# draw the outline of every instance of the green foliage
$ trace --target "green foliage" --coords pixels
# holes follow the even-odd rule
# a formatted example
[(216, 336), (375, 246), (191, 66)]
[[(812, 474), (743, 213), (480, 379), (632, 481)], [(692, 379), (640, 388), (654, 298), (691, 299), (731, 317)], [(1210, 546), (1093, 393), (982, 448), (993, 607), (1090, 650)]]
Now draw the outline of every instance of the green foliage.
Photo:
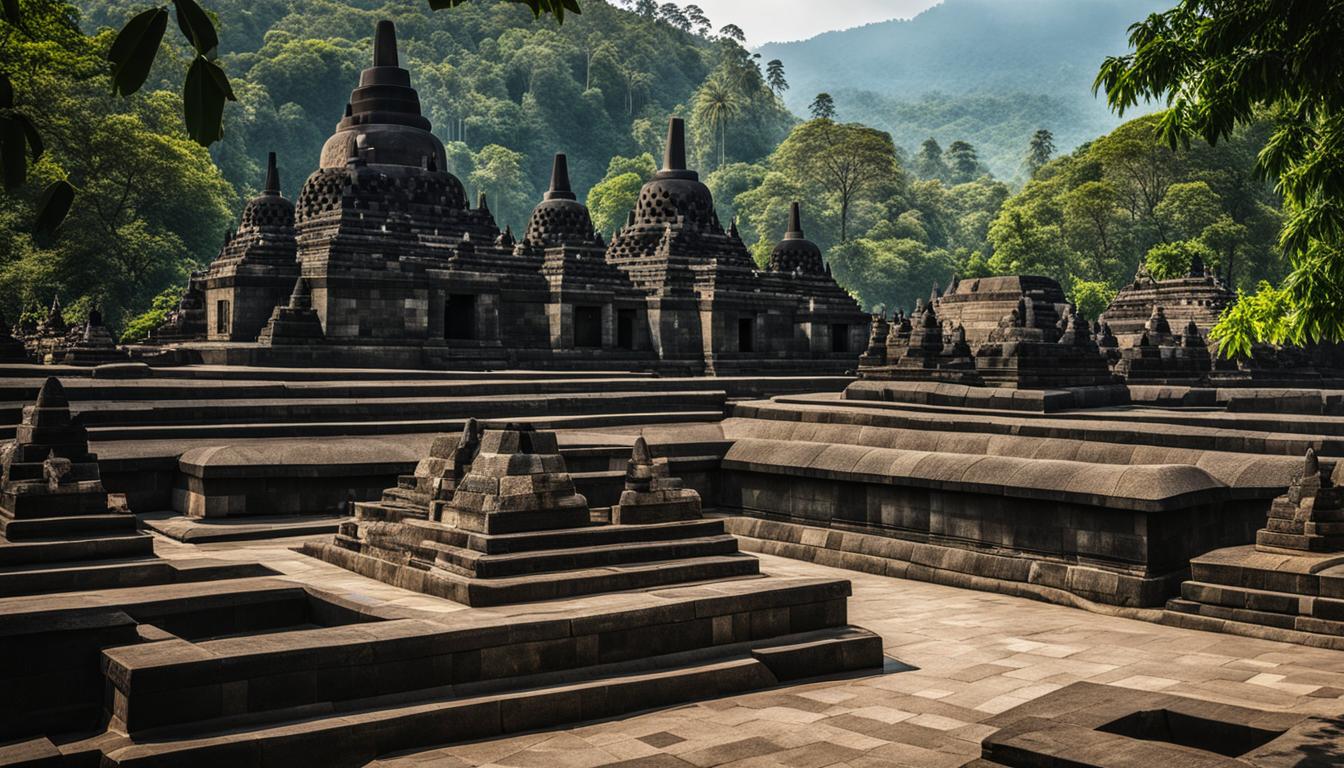
[(835, 102), (830, 93), (822, 92), (817, 95), (809, 107), (809, 113), (813, 119), (834, 119), (836, 112)]
[(606, 176), (591, 188), (586, 201), (595, 229), (600, 233), (610, 233), (624, 225), (627, 215), (634, 208), (643, 184), (652, 178), (656, 170), (655, 162), (651, 154), (645, 153), (635, 157), (613, 157), (609, 163)]
[(894, 146), (888, 134), (859, 124), (834, 122), (826, 118), (819, 118), (798, 126), (773, 154), (770, 163), (813, 193), (809, 197), (823, 197), (833, 203), (839, 214), (840, 242), (847, 241), (851, 213), (855, 206), (887, 197), (901, 184), (903, 178)]
[(139, 342), (148, 338), (149, 333), (166, 322), (169, 316), (178, 306), (185, 291), (185, 286), (178, 285), (166, 289), (152, 299), (149, 310), (130, 319), (127, 323), (121, 335), (121, 341), (127, 343)]
[(1154, 278), (1160, 280), (1182, 277), (1189, 274), (1194, 257), (1200, 258), (1207, 267), (1217, 268), (1217, 254), (1206, 245), (1198, 240), (1187, 240), (1162, 243), (1154, 246), (1145, 255), (1145, 266)]
[(532, 199), (523, 192), (525, 185), (522, 166), (524, 159), (522, 154), (499, 145), (490, 144), (473, 155), (473, 170), (467, 180), (471, 187), (481, 193), (487, 194), (492, 205), (492, 210), (500, 221), (523, 221), (533, 205)]
[(1249, 358), (1255, 341), (1278, 343), (1291, 340), (1291, 326), (1289, 316), (1293, 310), (1292, 300), (1286, 290), (1276, 288), (1267, 281), (1260, 281), (1255, 293), (1249, 295), (1239, 291), (1237, 301), (1224, 311), (1218, 322), (1210, 332), (1210, 340), (1217, 342), (1220, 356), (1227, 358)]
[(1285, 269), (1277, 247), (1278, 201), (1272, 188), (1252, 173), (1254, 147), (1268, 128), (1262, 124), (1249, 126), (1216, 147), (1201, 145), (1172, 150), (1158, 135), (1159, 114), (1133, 120), (1072, 153), (1044, 164), (1018, 194), (1007, 201), (989, 228), (987, 237), (994, 252), (987, 263), (994, 272), (1040, 274), (1058, 279), (1068, 289), (1077, 281), (1099, 281), (1117, 289), (1154, 247), (1174, 243), (1189, 244), (1181, 257), (1187, 270), (1189, 248), (1199, 247), (1208, 266), (1217, 266), (1228, 281), (1275, 279)]
[[(580, 3), (584, 14), (563, 24), (538, 23), (525, 5), (485, 1), (463, 3), (448, 13), (435, 13), (421, 0), (391, 5), (325, 0), (201, 0), (218, 18), (219, 64), (228, 71), (237, 100), (224, 106), (225, 135), (211, 147), (219, 167), (244, 200), (260, 187), (267, 151), (277, 151), (284, 193), (293, 200), (311, 170), (368, 58), (375, 21), (388, 17), (397, 24), (400, 59), (419, 91), (424, 113), (451, 151), (458, 142), (471, 154), (493, 144), (521, 154), (521, 172), (516, 205), (499, 208), (499, 192), (489, 192), (498, 223), (519, 229), (545, 189), (554, 152), (566, 152), (575, 189), (582, 194), (602, 177), (612, 154), (631, 156), (658, 149), (669, 113), (685, 113), (696, 89), (731, 56), (751, 62), (749, 54), (730, 52), (726, 44), (678, 29), (655, 15), (650, 18), (599, 2)], [(788, 128), (788, 115), (775, 105), (776, 124), (758, 130), (754, 105), (744, 105), (743, 115), (728, 124), (725, 154), (730, 159), (755, 160), (768, 154)], [(193, 51), (176, 34), (167, 37), (146, 86), (179, 92)], [(86, 28), (119, 27), (145, 0), (77, 0), (88, 13)], [(707, 172), (719, 153), (718, 136), (692, 132), (691, 155)], [(473, 169), (458, 150), (449, 165), (466, 184)], [(753, 62), (750, 66), (770, 101), (777, 104)]]
[[(11, 317), (30, 306), (47, 306), (57, 293), (67, 307), (100, 305), (114, 329), (131, 308), (145, 306), (165, 285), (181, 281), (193, 266), (211, 259), (230, 216), (233, 193), (211, 161), (208, 152), (184, 133), (178, 94), (157, 88), (158, 78), (130, 98), (112, 96), (112, 80), (104, 60), (114, 35), (85, 36), (75, 27), (73, 10), (65, 3), (48, 1), (23, 4), (25, 33), (0, 23), (0, 69), (12, 73), (16, 106), (29, 114), (47, 149), (30, 173), (33, 184), (0, 196), (0, 302)], [(36, 222), (43, 235), (29, 235), (29, 222)], [(60, 238), (50, 237), (61, 217)]]
[[(763, 265), (784, 231), (790, 202), (802, 201), (806, 234), (822, 249), (837, 281), (858, 298), (863, 307), (911, 308), (916, 299), (927, 297), (933, 284), (946, 285), (953, 275), (987, 274), (985, 237), (992, 219), (1009, 195), (1008, 187), (987, 177), (952, 187), (939, 180), (911, 181), (900, 165), (898, 154), (888, 135), (865, 126), (818, 119), (798, 126), (763, 165), (731, 165), (707, 179), (721, 206), (727, 191), (742, 190), (732, 199), (733, 213), (742, 222), (742, 232), (758, 264)], [(941, 160), (941, 148), (933, 154)]]
[[(1172, 9), (1150, 16), (1129, 29), (1134, 53), (1106, 58), (1093, 87), (1105, 92), (1108, 103), (1120, 113), (1148, 100), (1165, 99), (1169, 105), (1156, 130), (1171, 147), (1186, 146), (1196, 136), (1213, 145), (1234, 138), (1239, 129), (1271, 117), (1275, 126), (1258, 155), (1258, 168), (1277, 180), (1286, 214), (1279, 245), (1292, 260), (1293, 272), (1285, 286), (1292, 309), (1285, 316), (1294, 339), (1344, 339), (1344, 306), (1339, 297), (1337, 276), (1344, 271), (1344, 94), (1338, 73), (1344, 68), (1344, 5), (1336, 2), (1301, 2), (1294, 0), (1182, 0)], [(1244, 319), (1256, 315), (1253, 309), (1231, 312), (1224, 333), (1276, 327)], [(1246, 349), (1250, 340), (1229, 335), (1230, 347)]]
[(1048, 125), (1058, 150), (1067, 152), (1123, 122), (1088, 91), (1098, 63), (1105, 55), (1126, 49), (1125, 28), (1144, 15), (1169, 8), (1177, 0), (944, 0), (909, 20), (894, 20), (820, 35), (804, 41), (766, 44), (758, 50), (766, 60), (778, 58), (787, 63), (791, 87), (784, 97), (796, 114), (805, 115), (812, 95), (823, 90), (830, 91), (843, 118), (889, 131), (897, 145), (913, 155), (925, 138), (934, 136), (944, 147), (959, 138), (977, 147), (980, 160), (1000, 180), (1025, 181), (1023, 154), (1035, 130)]
[(1071, 300), (1080, 316), (1095, 320), (1107, 308), (1116, 295), (1117, 291), (1101, 281), (1078, 280), (1074, 282), (1070, 295)]
[(1054, 138), (1052, 132), (1043, 128), (1037, 130), (1032, 136), (1025, 161), (1028, 177), (1031, 177), (1053, 157), (1055, 150)]

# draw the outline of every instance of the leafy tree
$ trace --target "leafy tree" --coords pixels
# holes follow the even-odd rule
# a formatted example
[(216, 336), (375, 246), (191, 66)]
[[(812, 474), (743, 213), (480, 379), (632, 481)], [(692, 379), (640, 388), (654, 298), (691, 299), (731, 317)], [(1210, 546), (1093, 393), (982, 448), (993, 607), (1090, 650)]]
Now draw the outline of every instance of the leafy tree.
[(712, 29), (710, 21), (700, 6), (694, 4), (690, 4), (685, 7), (684, 12), (686, 17), (695, 28), (697, 33), (701, 36), (707, 36)]
[(522, 225), (533, 197), (527, 190), (527, 183), (522, 171), (524, 156), (503, 146), (492, 144), (484, 147), (473, 156), (474, 169), (468, 179), (472, 188), (488, 194), (497, 222)]
[(185, 286), (177, 285), (166, 289), (152, 299), (149, 310), (129, 320), (120, 336), (120, 340), (124, 343), (140, 342), (148, 338), (150, 332), (164, 324), (168, 319), (170, 314), (177, 309), (185, 291)]
[(742, 104), (735, 90), (722, 78), (711, 78), (699, 90), (694, 107), (696, 118), (706, 123), (720, 134), (718, 166), (722, 167), (725, 162), (726, 132), (728, 122), (741, 112)]
[(734, 41), (740, 44), (745, 43), (746, 39), (745, 32), (738, 26), (734, 24), (727, 24), (720, 29), (720, 35), (724, 38)]
[(586, 202), (596, 230), (603, 233), (609, 233), (624, 225), (627, 213), (635, 207), (641, 188), (656, 172), (655, 161), (650, 154), (645, 153), (637, 157), (614, 157), (610, 162), (605, 176), (590, 189)]
[(1162, 237), (1173, 240), (1190, 240), (1198, 237), (1210, 226), (1224, 214), (1225, 207), (1217, 194), (1203, 181), (1173, 183), (1169, 186), (1154, 211)]
[(1080, 280), (1073, 283), (1070, 298), (1078, 312), (1082, 317), (1094, 320), (1104, 312), (1116, 295), (1117, 291), (1102, 281), (1092, 281)]
[(829, 120), (834, 119), (836, 112), (834, 100), (832, 96), (828, 93), (823, 92), (817, 95), (809, 107), (809, 112), (813, 119), (824, 119)]
[(0, 197), (0, 301), (11, 317), (32, 304), (48, 305), (57, 292), (67, 306), (101, 307), (110, 325), (118, 327), (129, 308), (144, 305), (168, 283), (182, 281), (192, 266), (213, 257), (228, 221), (234, 194), (210, 160), (208, 152), (183, 131), (180, 96), (171, 92), (143, 89), (130, 98), (114, 97), (104, 57), (112, 36), (86, 37), (71, 25), (75, 15), (68, 4), (51, 2), (24, 4), (24, 30), (0, 23), (0, 71), (13, 73), (14, 102), (39, 132), (45, 149), (31, 173), (38, 185), (67, 178), (75, 203), (57, 238), (33, 237), (27, 225), (40, 205), (40, 196), (26, 186)]
[(1031, 139), (1025, 163), (1029, 177), (1035, 175), (1039, 169), (1049, 162), (1055, 151), (1054, 138), (1052, 132), (1042, 127), (1034, 133)]
[(670, 2), (662, 4), (659, 8), (659, 18), (672, 26), (685, 32), (689, 32), (692, 27), (692, 22), (677, 4)]
[(902, 178), (894, 145), (888, 134), (859, 124), (836, 124), (827, 119), (817, 119), (798, 126), (780, 146), (772, 159), (772, 165), (786, 171), (804, 185), (816, 189), (833, 200), (838, 208), (840, 243), (847, 241), (850, 213), (857, 202), (888, 194), (901, 183)]
[(783, 62), (778, 59), (772, 59), (767, 64), (766, 76), (768, 85), (777, 96), (782, 96), (783, 93), (789, 89), (789, 85), (786, 79)]
[(1199, 240), (1187, 240), (1159, 244), (1148, 251), (1145, 258), (1145, 265), (1154, 278), (1161, 280), (1182, 277), (1190, 273), (1192, 260), (1197, 256), (1208, 266), (1216, 267), (1217, 254)]
[[(1271, 115), (1276, 126), (1259, 155), (1259, 170), (1277, 179), (1287, 215), (1279, 242), (1294, 267), (1284, 286), (1288, 300), (1269, 305), (1288, 308), (1282, 324), (1291, 339), (1344, 339), (1344, 159), (1344, 90), (1338, 73), (1344, 68), (1344, 5), (1334, 2), (1298, 2), (1287, 0), (1181, 0), (1174, 8), (1151, 16), (1129, 29), (1134, 53), (1105, 60), (1093, 88), (1105, 91), (1108, 103), (1120, 113), (1148, 100), (1166, 99), (1170, 107), (1160, 121), (1159, 132), (1171, 147), (1186, 146), (1194, 136), (1213, 144), (1231, 138), (1238, 127), (1254, 124), (1263, 113)], [(1249, 348), (1250, 339), (1229, 334), (1274, 327), (1279, 324), (1239, 321), (1222, 327), (1226, 350)], [(1252, 315), (1250, 310), (1230, 313), (1229, 319)]]
[(958, 184), (972, 181), (983, 173), (983, 169), (973, 146), (965, 141), (958, 140), (951, 143), (944, 154), (945, 162), (949, 169), (952, 182)]
[(930, 137), (923, 142), (914, 160), (913, 169), (915, 175), (922, 179), (935, 179), (945, 181), (949, 181), (951, 177), (951, 172), (943, 158), (943, 150), (939, 144), (934, 138)]

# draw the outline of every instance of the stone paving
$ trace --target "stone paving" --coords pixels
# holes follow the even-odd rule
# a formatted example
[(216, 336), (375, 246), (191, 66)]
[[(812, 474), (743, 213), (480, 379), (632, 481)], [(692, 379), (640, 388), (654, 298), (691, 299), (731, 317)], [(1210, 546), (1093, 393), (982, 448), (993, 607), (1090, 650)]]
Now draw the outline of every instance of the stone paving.
[[(1265, 709), (1324, 715), (1344, 714), (1344, 653), (1177, 628), (1006, 596), (853, 572), (763, 555), (762, 572), (783, 576), (849, 578), (854, 584), (849, 621), (881, 634), (889, 661), (885, 674), (805, 684), (647, 713), (630, 718), (384, 758), (373, 764), (382, 767), (496, 765), (513, 767), (580, 768), (621, 763), (658, 768), (779, 765), (808, 768), (836, 765), (954, 768), (979, 757), (979, 742), (991, 729), (981, 723), (993, 715), (1077, 681), (1089, 681)], [(167, 557), (198, 556), (261, 560), (291, 577), (353, 598), (442, 613), (466, 608), (369, 580), (288, 551), (297, 540), (186, 546), (158, 539), (159, 554)]]

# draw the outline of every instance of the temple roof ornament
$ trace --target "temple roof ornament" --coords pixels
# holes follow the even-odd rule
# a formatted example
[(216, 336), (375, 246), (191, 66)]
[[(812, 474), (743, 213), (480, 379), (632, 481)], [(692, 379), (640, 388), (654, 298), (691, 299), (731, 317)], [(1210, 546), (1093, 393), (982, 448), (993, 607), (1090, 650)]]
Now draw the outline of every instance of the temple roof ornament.
[(543, 247), (563, 245), (593, 245), (597, 242), (589, 212), (586, 206), (579, 202), (571, 187), (566, 154), (559, 153), (554, 156), (551, 183), (542, 201), (531, 214), (525, 238), (532, 244)]
[(783, 240), (776, 245), (769, 259), (768, 270), (775, 272), (788, 272), (817, 275), (825, 274), (825, 268), (820, 248), (813, 242), (806, 238), (801, 225), (800, 204), (794, 201), (790, 207), (790, 213), (788, 227)]

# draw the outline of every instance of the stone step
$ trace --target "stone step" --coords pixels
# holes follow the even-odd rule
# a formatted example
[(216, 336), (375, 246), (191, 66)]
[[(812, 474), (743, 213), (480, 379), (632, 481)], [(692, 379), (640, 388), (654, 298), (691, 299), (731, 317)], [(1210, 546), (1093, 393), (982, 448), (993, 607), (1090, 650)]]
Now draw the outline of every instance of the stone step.
[(615, 543), (559, 549), (537, 550), (519, 553), (487, 554), (454, 546), (433, 544), (429, 548), (436, 549), (435, 566), (465, 576), (480, 579), (504, 578), (552, 572), (582, 570), (660, 561), (677, 561), (693, 558), (735, 554), (738, 550), (737, 539), (730, 535), (724, 535), (639, 542)]
[(99, 561), (76, 564), (57, 564), (21, 567), (0, 571), (0, 597), (151, 586), (166, 584), (266, 576), (275, 574), (271, 570), (255, 563), (235, 563), (205, 559), (169, 561), (155, 558), (137, 560)]
[(743, 693), (768, 687), (777, 683), (764, 663), (752, 658), (740, 658), (668, 670), (620, 676), (516, 692), (490, 694), (469, 698), (400, 702), (381, 707), (326, 707), (324, 715), (279, 723), (254, 724), (170, 735), (134, 743), (124, 738), (123, 746), (109, 745), (101, 765), (134, 768), (167, 765), (227, 765), (237, 768), (306, 764), (335, 768), (357, 768), (380, 755), (417, 748), (495, 737), (714, 697)]
[(1169, 600), (1166, 607), (1169, 612), (1249, 625), (1257, 625), (1301, 632), (1337, 636), (1344, 636), (1344, 620), (1333, 620), (1301, 615), (1293, 615), (1204, 603), (1180, 598)]
[(782, 682), (882, 666), (884, 661), (882, 638), (870, 631), (855, 627), (839, 627), (806, 633), (789, 638), (785, 641), (765, 645), (753, 649), (752, 656), (765, 663), (775, 677)]
[(1271, 591), (1238, 586), (1188, 581), (1182, 584), (1181, 595), (1182, 599), (1197, 603), (1251, 611), (1258, 613), (1281, 614), (1287, 616), (1303, 616), (1332, 621), (1344, 621), (1344, 599)]
[[(90, 440), (94, 442), (160, 440), (315, 437), (459, 433), (467, 419), (475, 413), (457, 418), (417, 420), (332, 421), (328, 422), (311, 421), (299, 422), (284, 420), (269, 422), (214, 424), (166, 424), (126, 426), (99, 426), (89, 428)], [(532, 424), (539, 429), (570, 429), (719, 421), (724, 416), (721, 407), (710, 410), (615, 412), (518, 417), (510, 413), (501, 414), (508, 419)]]
[(509, 534), (487, 535), (449, 528), (425, 521), (409, 521), (405, 523), (422, 531), (426, 539), (491, 555), (640, 542), (666, 541), (678, 539), (717, 536), (724, 533), (725, 525), (722, 520), (706, 519), (646, 525), (596, 525), (578, 528)]
[(146, 533), (131, 534), (89, 535), (78, 538), (0, 543), (0, 568), (40, 564), (66, 563), (80, 561), (119, 558), (129, 558), (153, 555), (153, 537)]
[(721, 409), (726, 399), (722, 390), (704, 390), (650, 393), (623, 391), (600, 393), (531, 394), (525, 397), (495, 394), (467, 397), (325, 399), (295, 398), (270, 400), (194, 401), (169, 401), (146, 404), (111, 402), (76, 405), (71, 411), (86, 427), (131, 426), (187, 424), (229, 424), (280, 421), (294, 423), (339, 421), (344, 422), (416, 420), (459, 418), (505, 418), (556, 414), (600, 413), (642, 410), (652, 396), (656, 396), (660, 408), (668, 411)]
[(66, 538), (75, 538), (83, 534), (96, 533), (117, 533), (136, 532), (138, 519), (132, 514), (102, 514), (98, 515), (75, 515), (62, 517), (9, 519), (0, 515), (0, 535), (11, 541), (26, 541), (35, 539)]
[(437, 571), (450, 581), (455, 582), (462, 597), (459, 601), (475, 607), (533, 602), (609, 592), (647, 589), (685, 583), (710, 581), (759, 575), (759, 560), (748, 555), (734, 554), (692, 558), (674, 561), (664, 561), (491, 579), (472, 579), (441, 571)]
[[(116, 678), (159, 690), (164, 725), (132, 729), (130, 738), (115, 731), (64, 747), (72, 751), (95, 745), (104, 750), (104, 766), (141, 766), (178, 764), (247, 766), (305, 764), (353, 768), (388, 753), (551, 727), (774, 686), (783, 680), (881, 668), (881, 639), (865, 630), (843, 625), (788, 634), (760, 640), (574, 668), (568, 671), (544, 663), (544, 672), (506, 679), (427, 687), (437, 677), (451, 679), (449, 667), (431, 664), (406, 644), (416, 626), (444, 627), (408, 620), (381, 626), (390, 643), (386, 651), (359, 657), (397, 666), (398, 655), (413, 662), (362, 683), (348, 678), (357, 671), (342, 663), (331, 668), (330, 682), (346, 678), (345, 697), (324, 689), (324, 678), (308, 676), (305, 686), (248, 683), (246, 700), (263, 706), (270, 694), (276, 703), (320, 699), (319, 707), (294, 706), (202, 720), (180, 717), (191, 712), (171, 706), (175, 701), (192, 706), (210, 692), (195, 690), (198, 696), (176, 695), (161, 685), (180, 676), (164, 658), (158, 662), (168, 676), (142, 675)], [(338, 648), (316, 644), (300, 659), (266, 661), (263, 649), (252, 666), (282, 676), (296, 664), (312, 665), (316, 653), (341, 654)], [(296, 640), (295, 649), (303, 645), (298, 632), (266, 637), (273, 648)], [(110, 652), (123, 658), (136, 653), (150, 661), (145, 649), (121, 648)], [(208, 644), (206, 655), (223, 653), (225, 644), (240, 640)], [(446, 653), (444, 643), (430, 635), (427, 647)], [(398, 679), (416, 688), (389, 695)], [(241, 668), (233, 660), (226, 667), (232, 675)]]

